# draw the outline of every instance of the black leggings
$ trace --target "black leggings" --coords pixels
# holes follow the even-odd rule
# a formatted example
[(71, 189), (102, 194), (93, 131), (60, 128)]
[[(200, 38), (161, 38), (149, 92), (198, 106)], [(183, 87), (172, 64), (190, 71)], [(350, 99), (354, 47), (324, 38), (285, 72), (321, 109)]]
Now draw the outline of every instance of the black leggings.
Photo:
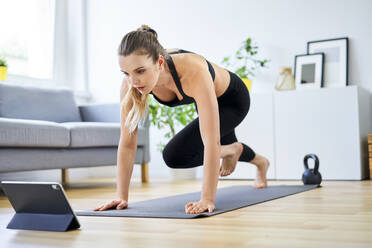
[[(250, 97), (249, 92), (243, 81), (235, 74), (229, 70), (231, 80), (227, 89), (222, 95), (217, 98), (219, 110), (221, 145), (228, 145), (237, 142), (234, 128), (240, 124), (248, 113), (250, 105)], [(163, 158), (167, 166), (171, 168), (191, 168), (203, 165), (204, 151), (204, 145), (201, 137), (199, 125), (199, 116), (186, 126), (171, 139), (165, 147), (163, 151)], [(250, 162), (255, 156), (255, 152), (249, 147), (243, 143), (243, 151), (238, 161)], [(196, 103), (195, 105), (197, 113), (198, 112)]]

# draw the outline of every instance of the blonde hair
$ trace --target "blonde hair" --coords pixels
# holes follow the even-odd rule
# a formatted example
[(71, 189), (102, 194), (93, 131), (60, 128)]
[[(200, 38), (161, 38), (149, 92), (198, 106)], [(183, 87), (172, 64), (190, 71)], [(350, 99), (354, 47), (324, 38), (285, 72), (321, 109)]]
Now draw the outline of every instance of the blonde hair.
[[(157, 37), (158, 37), (156, 31), (146, 25), (142, 25), (135, 30), (128, 33), (122, 38), (118, 51), (118, 56), (128, 56), (134, 52), (139, 55), (147, 55), (152, 58), (153, 62), (156, 63), (160, 55), (166, 56), (167, 51), (159, 44)], [(121, 111), (127, 115), (124, 125), (129, 128), (129, 133), (132, 133), (147, 114), (148, 108), (148, 100), (149, 94), (142, 95), (139, 91), (131, 86), (130, 87), (126, 94), (123, 98), (121, 102)]]

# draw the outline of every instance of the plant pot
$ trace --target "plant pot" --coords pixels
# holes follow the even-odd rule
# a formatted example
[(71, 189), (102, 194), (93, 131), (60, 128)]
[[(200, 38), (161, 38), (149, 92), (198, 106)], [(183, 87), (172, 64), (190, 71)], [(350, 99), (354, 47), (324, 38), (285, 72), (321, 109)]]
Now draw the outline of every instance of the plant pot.
[(242, 80), (245, 84), (247, 86), (249, 93), (251, 90), (252, 80), (247, 78), (242, 78)]
[(172, 179), (175, 180), (180, 180), (195, 179), (196, 177), (196, 168), (189, 168), (185, 169), (170, 169)]
[(0, 80), (1, 80), (5, 81), (7, 76), (7, 67), (5, 66), (0, 66)]

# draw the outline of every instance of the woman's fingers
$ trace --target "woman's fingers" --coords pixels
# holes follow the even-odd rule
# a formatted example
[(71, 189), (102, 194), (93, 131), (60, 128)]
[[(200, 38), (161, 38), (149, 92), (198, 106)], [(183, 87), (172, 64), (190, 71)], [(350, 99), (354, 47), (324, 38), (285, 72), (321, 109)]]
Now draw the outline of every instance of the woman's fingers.
[(193, 213), (199, 208), (195, 206), (191, 206), (187, 208), (186, 211), (188, 213)]
[(199, 213), (201, 213), (207, 210), (208, 208), (200, 206), (201, 205), (196, 202), (190, 202), (185, 205), (185, 212), (188, 213), (194, 214)]
[(124, 201), (122, 202), (121, 203), (117, 205), (117, 209), (121, 209), (127, 207), (127, 203)]
[(190, 202), (185, 205), (185, 210), (186, 212), (190, 211), (190, 210), (193, 206), (194, 202)]
[(106, 204), (102, 207), (100, 208), (101, 212), (103, 210), (105, 210), (111, 207), (112, 203), (107, 203), (109, 204)]
[(106, 204), (102, 205), (101, 206), (94, 209), (96, 211), (102, 211), (113, 207), (119, 204), (120, 202), (121, 204), (121, 200), (112, 200), (112, 201)]
[(96, 211), (98, 211), (102, 209), (105, 205), (104, 204), (94, 209)]
[(187, 207), (194, 205), (195, 202), (190, 202), (186, 204), (186, 208)]
[(117, 205), (119, 201), (115, 200), (112, 200), (110, 203), (106, 204), (103, 210), (110, 209), (108, 208), (112, 208), (112, 207)]

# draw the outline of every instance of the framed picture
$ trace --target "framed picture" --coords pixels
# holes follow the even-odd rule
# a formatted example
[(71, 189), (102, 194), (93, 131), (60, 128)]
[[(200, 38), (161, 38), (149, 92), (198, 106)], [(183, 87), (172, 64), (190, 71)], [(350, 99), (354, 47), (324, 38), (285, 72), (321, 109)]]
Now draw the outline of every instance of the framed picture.
[(294, 73), (296, 88), (297, 89), (319, 88), (323, 87), (323, 75), (324, 53), (315, 53), (313, 54), (309, 54), (297, 55), (295, 56)]
[(307, 44), (307, 54), (319, 53), (320, 52), (324, 53), (324, 87), (343, 87), (348, 85), (348, 37), (331, 39), (326, 40), (310, 41)]

